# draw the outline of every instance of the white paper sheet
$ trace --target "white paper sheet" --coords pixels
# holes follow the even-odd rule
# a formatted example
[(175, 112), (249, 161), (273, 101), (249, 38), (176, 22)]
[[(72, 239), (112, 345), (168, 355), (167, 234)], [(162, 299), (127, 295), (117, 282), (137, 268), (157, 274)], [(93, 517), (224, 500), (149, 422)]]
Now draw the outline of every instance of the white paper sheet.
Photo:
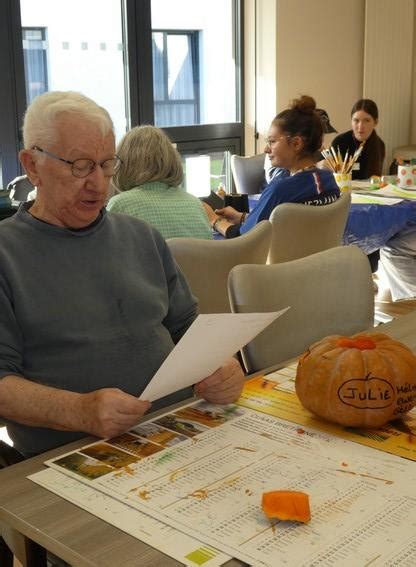
[(226, 361), (276, 319), (287, 311), (288, 307), (278, 312), (266, 313), (240, 313), (204, 314), (200, 314), (163, 363), (151, 381), (142, 393), (139, 399), (153, 401), (194, 384), (207, 377), (223, 365)]
[(352, 192), (352, 198), (351, 202), (354, 204), (379, 204), (385, 206), (391, 206), (400, 203), (405, 199), (399, 198), (387, 198), (379, 195), (375, 195), (369, 192), (364, 194), (362, 193), (358, 193)]
[(407, 199), (415, 200), (416, 196), (415, 187), (410, 185), (408, 188), (403, 188), (389, 184), (384, 187), (377, 190), (377, 194), (382, 196), (389, 197), (401, 197)]
[(375, 189), (375, 185), (371, 184), (369, 180), (358, 180), (354, 179), (353, 181), (352, 179), (352, 189), (353, 191), (358, 190), (363, 190), (367, 189), (369, 190), (373, 190)]
[(353, 191), (365, 194), (387, 198), (398, 198), (412, 200), (416, 200), (416, 188), (412, 186), (406, 189), (389, 184), (384, 187), (374, 190), (370, 189), (370, 187), (359, 189), (353, 186)]

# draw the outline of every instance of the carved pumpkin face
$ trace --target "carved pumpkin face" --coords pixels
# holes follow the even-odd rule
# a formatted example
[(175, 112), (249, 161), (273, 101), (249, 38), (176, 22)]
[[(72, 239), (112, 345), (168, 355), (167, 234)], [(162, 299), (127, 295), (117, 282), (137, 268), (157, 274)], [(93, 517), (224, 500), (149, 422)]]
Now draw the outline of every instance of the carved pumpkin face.
[(375, 428), (399, 417), (416, 405), (416, 357), (405, 345), (383, 334), (359, 334), (352, 337), (329, 336), (311, 346), (299, 361), (296, 378), (296, 392), (302, 404), (315, 414), (328, 420), (346, 426)]

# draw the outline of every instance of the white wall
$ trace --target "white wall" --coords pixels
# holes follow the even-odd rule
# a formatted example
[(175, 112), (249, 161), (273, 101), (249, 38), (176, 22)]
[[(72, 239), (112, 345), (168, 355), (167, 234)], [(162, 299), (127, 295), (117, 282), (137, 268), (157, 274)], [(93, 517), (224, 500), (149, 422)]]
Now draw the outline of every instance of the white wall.
[[(380, 113), (379, 132), (386, 143), (389, 153), (394, 146), (416, 143), (416, 104), (412, 95), (416, 77), (414, 50), (416, 16), (414, 12), (414, 0), (274, 0), (275, 9), (264, 9), (270, 0), (257, 0), (257, 50), (259, 59), (267, 63), (267, 82), (274, 85), (258, 90), (256, 114), (253, 101), (254, 66), (252, 61), (254, 45), (253, 0), (246, 0), (246, 60), (250, 66), (246, 71), (246, 78), (251, 90), (246, 100), (246, 116), (250, 123), (246, 125), (246, 132), (250, 132), (256, 120), (260, 126), (266, 113), (272, 119), (277, 112), (287, 107), (290, 100), (301, 94), (311, 94), (316, 100), (318, 106), (327, 110), (332, 123), (339, 132), (350, 129), (350, 110), (355, 101), (364, 96), (372, 98), (378, 103)], [(262, 152), (262, 139), (255, 148), (251, 135), (246, 138), (246, 154)], [(263, 76), (258, 75), (257, 84), (266, 84)], [(393, 97), (396, 104), (386, 104), (388, 96)], [(385, 161), (386, 169), (391, 161), (390, 152)], [(333, 136), (327, 135), (324, 142), (329, 144)], [(406, 17), (400, 29), (400, 20), (404, 13)], [(396, 80), (403, 88), (397, 89)]]
[(289, 101), (301, 94), (309, 94), (315, 98), (318, 107), (325, 108), (338, 132), (350, 128), (350, 110), (354, 102), (361, 97), (363, 79), (362, 75), (364, 36), (364, 0), (313, 0), (278, 0), (277, 21), (277, 97), (276, 104), (278, 112), (287, 107)]
[(377, 101), (380, 117), (378, 132), (386, 144), (386, 166), (392, 162), (392, 150), (398, 146), (407, 145), (411, 131), (412, 89), (413, 46), (414, 24), (414, 0), (379, 0), (366, 0), (366, 7), (364, 65), (364, 79), (363, 92), (365, 97)]

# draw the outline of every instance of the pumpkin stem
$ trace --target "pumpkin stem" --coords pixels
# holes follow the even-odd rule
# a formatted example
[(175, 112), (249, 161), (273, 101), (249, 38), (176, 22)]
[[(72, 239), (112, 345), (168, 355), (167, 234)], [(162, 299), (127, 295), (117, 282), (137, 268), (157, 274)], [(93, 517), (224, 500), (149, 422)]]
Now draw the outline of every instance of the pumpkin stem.
[(364, 336), (358, 336), (354, 338), (342, 337), (337, 342), (337, 346), (345, 348), (356, 348), (360, 350), (374, 349), (376, 348), (376, 344), (372, 338)]

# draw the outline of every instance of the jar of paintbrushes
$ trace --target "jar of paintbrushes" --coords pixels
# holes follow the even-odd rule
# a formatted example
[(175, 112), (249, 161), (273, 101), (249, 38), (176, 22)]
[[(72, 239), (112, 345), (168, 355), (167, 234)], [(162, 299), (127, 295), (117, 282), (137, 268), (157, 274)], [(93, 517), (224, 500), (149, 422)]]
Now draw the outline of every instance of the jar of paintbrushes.
[(333, 171), (334, 178), (341, 192), (351, 191), (352, 182), (352, 170), (355, 163), (361, 154), (365, 142), (362, 142), (353, 155), (349, 155), (348, 149), (344, 157), (342, 156), (339, 147), (336, 151), (332, 146), (328, 149), (323, 149), (321, 153), (324, 158), (324, 167), (325, 167)]

